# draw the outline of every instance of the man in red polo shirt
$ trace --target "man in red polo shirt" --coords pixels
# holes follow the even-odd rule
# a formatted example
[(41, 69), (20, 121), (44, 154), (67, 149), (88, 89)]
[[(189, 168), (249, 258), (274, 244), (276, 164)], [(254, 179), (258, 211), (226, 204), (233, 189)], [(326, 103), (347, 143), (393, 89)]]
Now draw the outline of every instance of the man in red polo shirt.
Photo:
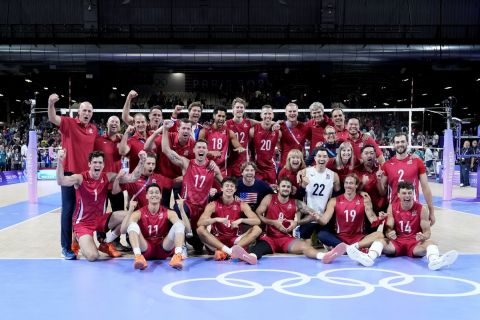
[[(120, 155), (129, 157), (129, 172), (132, 172), (135, 168), (139, 161), (138, 154), (140, 151), (144, 150), (144, 145), (146, 141), (147, 137), (147, 125), (146, 118), (143, 114), (137, 113), (134, 117), (134, 126), (130, 126), (126, 129), (125, 133), (120, 142), (119, 147), (119, 151)], [(135, 133), (130, 137), (129, 137), (134, 131)]]
[(336, 132), (336, 137), (338, 142), (340, 143), (344, 141), (348, 138), (348, 131), (345, 125), (345, 116), (343, 110), (347, 107), (341, 103), (337, 102), (333, 102), (331, 106), (332, 109), (331, 114)]
[(328, 116), (324, 114), (324, 105), (319, 102), (313, 102), (309, 108), (311, 119), (307, 122), (307, 126), (311, 127), (311, 140), (310, 145), (312, 151), (316, 147), (321, 146), (325, 140), (324, 137), (324, 131), (326, 126), (329, 125), (333, 126), (334, 124), (332, 120)]
[(281, 160), (280, 167), (283, 168), (286, 163), (287, 156), (290, 150), (295, 149), (301, 150), (304, 155), (305, 153), (305, 143), (307, 139), (310, 139), (311, 133), (311, 128), (304, 123), (298, 121), (298, 106), (294, 103), (288, 103), (285, 109), (285, 112), (287, 119), (285, 122), (281, 123), (280, 128), (282, 135), (280, 141), (281, 156)]
[(374, 147), (377, 160), (379, 164), (384, 164), (385, 160), (383, 156), (383, 153), (376, 142), (371, 136), (365, 137), (364, 138), (360, 130), (360, 126), (359, 119), (353, 117), (348, 120), (347, 127), (349, 134), (347, 139), (352, 145), (355, 158), (355, 161), (361, 159), (362, 147), (365, 145), (371, 145)]
[[(73, 118), (56, 115), (55, 104), (59, 99), (58, 94), (50, 94), (48, 101), (48, 117), (50, 122), (59, 127), (62, 141), (62, 148), (68, 151), (64, 163), (65, 176), (70, 176), (88, 170), (88, 156), (93, 151), (95, 139), (98, 133), (96, 126), (90, 123), (93, 113), (93, 105), (87, 101), (80, 103), (77, 118)], [(65, 259), (71, 260), (77, 258), (71, 249), (72, 239), (72, 218), (76, 201), (75, 190), (73, 186), (61, 186), (62, 198), (61, 227), (61, 238), (62, 254)]]
[[(107, 121), (107, 132), (102, 135), (96, 137), (94, 145), (94, 150), (102, 151), (104, 154), (104, 162), (105, 166), (104, 170), (107, 172), (119, 172), (121, 168), (121, 156), (118, 149), (118, 146), (123, 135), (119, 133), (120, 127), (120, 119), (116, 116), (111, 116)], [(124, 210), (124, 197), (122, 192), (116, 195), (112, 195), (112, 184), (109, 187), (108, 197), (113, 211)]]

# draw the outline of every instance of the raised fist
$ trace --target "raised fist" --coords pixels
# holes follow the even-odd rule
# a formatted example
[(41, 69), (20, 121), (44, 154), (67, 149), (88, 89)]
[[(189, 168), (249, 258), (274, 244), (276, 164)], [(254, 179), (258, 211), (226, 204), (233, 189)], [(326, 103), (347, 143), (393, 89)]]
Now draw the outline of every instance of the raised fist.
[(128, 95), (127, 98), (130, 99), (136, 98), (138, 95), (138, 93), (136, 91), (132, 90), (131, 90)]
[(54, 93), (55, 94), (51, 94), (48, 99), (48, 103), (49, 105), (54, 104), (58, 101), (59, 101), (59, 97), (58, 95)]

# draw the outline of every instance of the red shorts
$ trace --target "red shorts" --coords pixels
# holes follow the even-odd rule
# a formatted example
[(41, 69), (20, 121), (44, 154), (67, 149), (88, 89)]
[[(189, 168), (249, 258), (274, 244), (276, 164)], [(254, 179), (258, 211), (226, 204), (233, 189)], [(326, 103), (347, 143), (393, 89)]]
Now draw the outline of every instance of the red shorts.
[(393, 245), (395, 248), (395, 256), (405, 256), (414, 257), (413, 252), (415, 247), (421, 243), (417, 240), (413, 238), (414, 239), (399, 239), (397, 238), (396, 240), (392, 240), (390, 241)]
[(272, 168), (267, 171), (263, 171), (257, 170), (256, 174), (256, 178), (265, 182), (269, 184), (275, 184), (276, 182), (276, 173), (275, 168)]
[(152, 241), (146, 240), (147, 244), (147, 250), (143, 252), (142, 253), (142, 254), (146, 260), (166, 259), (168, 257), (172, 256), (174, 252), (174, 250), (172, 250), (168, 252), (162, 248), (163, 239), (162, 241)]
[(338, 238), (343, 242), (348, 245), (350, 245), (360, 241), (366, 236), (362, 234), (337, 234)]
[(235, 235), (235, 236), (220, 235), (215, 237), (226, 246), (229, 247), (233, 247), (231, 246), (235, 245), (235, 242), (240, 236)]
[(259, 239), (265, 241), (270, 245), (273, 253), (286, 253), (290, 252), (288, 250), (291, 243), (297, 239), (291, 236), (286, 236), (279, 238), (275, 238), (264, 235)]
[(73, 224), (73, 228), (78, 240), (84, 235), (91, 235), (93, 238), (93, 234), (95, 231), (100, 232), (108, 232), (108, 223), (112, 213), (106, 213), (97, 217), (96, 221), (89, 222), (85, 222), (79, 221), (81, 222)]

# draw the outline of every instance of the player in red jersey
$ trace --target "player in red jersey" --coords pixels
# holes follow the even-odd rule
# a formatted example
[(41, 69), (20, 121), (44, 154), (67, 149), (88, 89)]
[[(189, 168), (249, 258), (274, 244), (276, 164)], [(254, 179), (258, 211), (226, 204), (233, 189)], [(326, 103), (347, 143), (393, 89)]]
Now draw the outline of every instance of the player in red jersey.
[[(73, 186), (76, 191), (76, 209), (73, 218), (73, 223), (74, 237), (78, 240), (79, 248), (84, 256), (90, 261), (95, 261), (99, 256), (98, 251), (101, 251), (113, 257), (118, 257), (122, 255), (115, 248), (112, 243), (120, 234), (120, 226), (125, 215), (125, 211), (116, 211), (112, 213), (105, 213), (108, 189), (109, 184), (116, 179), (119, 179), (118, 183), (127, 183), (137, 180), (142, 170), (146, 155), (143, 150), (139, 155), (141, 158), (139, 164), (132, 174), (126, 176), (122, 170), (120, 174), (109, 172), (103, 172), (104, 164), (104, 157), (102, 151), (95, 151), (91, 153), (88, 158), (89, 170), (81, 173), (68, 176), (64, 176), (63, 162), (66, 150), (59, 150), (58, 154), (57, 177), (57, 183), (62, 186)], [(101, 243), (97, 250), (93, 237), (95, 231), (105, 232), (111, 230), (107, 235), (105, 241)]]
[(280, 125), (280, 129), (282, 133), (280, 141), (280, 145), (281, 157), (280, 167), (284, 167), (286, 163), (288, 154), (292, 149), (299, 149), (304, 155), (305, 149), (305, 142), (310, 139), (311, 135), (311, 128), (304, 123), (298, 121), (298, 106), (294, 103), (288, 103), (285, 109), (285, 112), (287, 120)]
[[(256, 264), (257, 261), (256, 256), (248, 254), (243, 248), (248, 246), (251, 243), (261, 234), (260, 221), (256, 214), (251, 210), (248, 204), (235, 198), (236, 186), (237, 180), (233, 177), (225, 177), (222, 182), (222, 196), (217, 200), (209, 203), (206, 207), (198, 222), (197, 232), (200, 238), (205, 245), (212, 250), (216, 248), (215, 253), (214, 260), (218, 261), (227, 259), (230, 256), (244, 261), (250, 264)], [(206, 229), (211, 225), (211, 230)]]
[(349, 257), (365, 266), (372, 266), (375, 260), (382, 252), (388, 255), (399, 256), (420, 257), (427, 256), (429, 269), (436, 270), (450, 265), (454, 263), (458, 256), (457, 252), (453, 250), (446, 253), (440, 257), (438, 246), (430, 239), (431, 235), (429, 216), (428, 210), (418, 202), (414, 201), (414, 187), (412, 183), (403, 181), (398, 183), (397, 187), (397, 191), (398, 200), (390, 205), (387, 211), (388, 216), (387, 218), (385, 232), (388, 240), (383, 239), (375, 241), (370, 248), (368, 254), (363, 253), (353, 247), (348, 247), (347, 250)]
[[(160, 174), (154, 172), (156, 164), (156, 156), (153, 154), (147, 154), (146, 158), (141, 175), (136, 181), (122, 184), (114, 183), (112, 193), (116, 194), (121, 193), (126, 189), (130, 198), (135, 197), (139, 203), (139, 207), (147, 206), (146, 191), (147, 186), (153, 183), (158, 184), (162, 191), (164, 188), (171, 189), (172, 187), (172, 180)], [(164, 206), (168, 208), (168, 206)]]
[(237, 178), (241, 176), (240, 168), (243, 163), (249, 160), (250, 155), (248, 148), (250, 141), (250, 137), (249, 133), (251, 128), (259, 122), (244, 117), (246, 105), (246, 101), (237, 97), (232, 102), (233, 119), (226, 120), (226, 125), (235, 135), (239, 143), (246, 151), (238, 154), (237, 152), (231, 153), (229, 161), (227, 166), (228, 170), (228, 175), (237, 177)]
[(330, 235), (329, 238), (336, 237), (342, 242), (348, 245), (352, 245), (356, 248), (368, 248), (376, 239), (383, 239), (383, 233), (378, 231), (367, 234), (364, 228), (365, 224), (365, 218), (367, 218), (371, 224), (378, 226), (386, 216), (383, 212), (378, 219), (372, 208), (372, 204), (370, 198), (367, 193), (357, 194), (357, 188), (359, 184), (359, 179), (356, 174), (352, 173), (347, 175), (344, 181), (344, 185), (345, 193), (329, 200), (325, 211), (322, 215), (314, 214), (314, 218), (320, 225), (326, 225), (333, 217), (335, 220), (335, 234)]
[[(102, 151), (104, 154), (104, 161), (105, 165), (104, 170), (106, 172), (119, 172), (122, 167), (121, 160), (121, 156), (118, 149), (118, 146), (122, 136), (119, 132), (120, 128), (120, 119), (116, 116), (111, 116), (107, 121), (107, 131), (104, 135), (96, 137), (94, 146), (94, 150)], [(116, 195), (112, 194), (112, 184), (109, 187), (108, 199), (110, 200), (112, 211), (124, 210), (124, 197), (122, 192)]]
[[(200, 130), (204, 127), (199, 123), (199, 122), (202, 112), (203, 107), (201, 102), (199, 101), (193, 101), (188, 107), (188, 120), (191, 122), (192, 126), (192, 130), (191, 134), (193, 139), (197, 141)], [(176, 131), (176, 127), (180, 124), (177, 120), (180, 114), (181, 110), (180, 111), (176, 109), (175, 109), (172, 114), (172, 120), (175, 121), (175, 125), (171, 130), (175, 129)]]
[[(66, 176), (80, 173), (88, 169), (88, 156), (93, 150), (95, 139), (97, 135), (97, 129), (95, 125), (90, 123), (93, 113), (93, 106), (88, 102), (82, 102), (79, 106), (78, 117), (74, 119), (69, 117), (61, 116), (56, 116), (55, 104), (59, 99), (58, 94), (50, 94), (48, 101), (48, 117), (50, 122), (59, 127), (62, 141), (62, 147), (68, 151), (65, 160), (64, 167)], [(61, 238), (62, 254), (67, 260), (75, 259), (75, 254), (71, 251), (72, 241), (72, 216), (75, 209), (75, 189), (71, 186), (61, 186), (62, 199), (61, 222)]]
[[(301, 201), (290, 197), (292, 184), (288, 178), (281, 178), (278, 183), (278, 194), (274, 195), (268, 195), (263, 199), (256, 212), (262, 222), (266, 225), (265, 234), (260, 237), (251, 251), (259, 260), (264, 254), (281, 253), (303, 254), (312, 259), (318, 259), (325, 263), (329, 263), (338, 256), (345, 252), (345, 244), (340, 245), (327, 253), (320, 252), (308, 244), (305, 240), (296, 238), (291, 235), (292, 231), (299, 225), (310, 223), (311, 219), (310, 214), (316, 214), (313, 210), (309, 208)], [(303, 213), (306, 217), (303, 219), (300, 218)]]
[(310, 146), (312, 150), (316, 147), (321, 146), (325, 140), (324, 135), (324, 131), (327, 125), (334, 125), (333, 121), (326, 115), (324, 113), (324, 105), (319, 102), (313, 102), (309, 108), (311, 118), (306, 124), (311, 127), (311, 137)]
[[(161, 107), (156, 105), (151, 108), (148, 117), (150, 122), (146, 126), (147, 135), (151, 130), (155, 130), (160, 127), (160, 126), (163, 121), (163, 117)], [(134, 125), (135, 121), (134, 117), (130, 116), (129, 113), (130, 113), (131, 101), (139, 95), (135, 90), (131, 90), (127, 96), (122, 112), (122, 120), (128, 125)]]
[(388, 198), (390, 203), (393, 203), (397, 197), (395, 191), (397, 189), (398, 183), (404, 181), (411, 182), (415, 188), (414, 196), (416, 201), (418, 201), (419, 193), (419, 184), (420, 184), (428, 206), (430, 222), (432, 226), (435, 222), (434, 209), (431, 190), (428, 183), (428, 179), (425, 166), (422, 160), (407, 153), (407, 136), (403, 133), (399, 133), (394, 136), (393, 142), (396, 154), (382, 166), (382, 171), (378, 174), (381, 181), (382, 191), (385, 195), (388, 186)]
[(383, 211), (387, 209), (388, 203), (386, 196), (382, 192), (381, 181), (377, 179), (377, 175), (381, 169), (376, 160), (376, 158), (374, 146), (368, 144), (363, 146), (362, 151), (362, 163), (356, 167), (355, 172), (358, 176), (360, 180), (359, 190), (367, 192), (372, 200), (373, 210), (377, 212)]
[(261, 116), (262, 122), (257, 124), (250, 128), (249, 132), (250, 140), (252, 138), (255, 157), (255, 162), (257, 166), (256, 174), (256, 178), (262, 180), (271, 185), (276, 184), (276, 167), (274, 157), (275, 159), (275, 148), (280, 140), (282, 134), (280, 130), (271, 130), (274, 124), (273, 121), (274, 114), (271, 105), (265, 105), (262, 107)]
[(195, 251), (200, 252), (203, 248), (203, 244), (196, 234), (197, 222), (207, 205), (209, 196), (214, 194), (216, 190), (212, 188), (215, 179), (220, 183), (223, 178), (219, 168), (214, 162), (207, 159), (208, 145), (205, 140), (198, 140), (195, 145), (194, 149), (195, 159), (190, 160), (178, 154), (170, 148), (170, 143), (165, 133), (174, 125), (172, 121), (164, 121), (164, 133), (162, 137), (162, 150), (173, 164), (179, 166), (182, 170), (183, 180), (181, 197), (184, 199), (180, 207), (176, 203), (174, 208), (178, 215), (186, 214), (190, 220), (193, 233), (193, 237), (186, 240), (194, 246)]
[(227, 111), (225, 107), (215, 107), (213, 111), (214, 121), (213, 125), (209, 128), (203, 128), (199, 134), (199, 140), (204, 140), (208, 142), (208, 158), (214, 160), (218, 167), (220, 168), (222, 175), (227, 175), (227, 159), (229, 150), (228, 147), (231, 142), (235, 152), (242, 153), (246, 151), (240, 143), (233, 132), (225, 124)]
[(374, 146), (376, 155), (377, 157), (377, 161), (382, 165), (385, 161), (383, 153), (374, 139), (370, 136), (363, 135), (360, 130), (360, 126), (359, 119), (353, 117), (348, 120), (347, 126), (348, 132), (348, 136), (347, 140), (352, 144), (354, 154), (356, 159), (361, 159), (361, 149), (364, 145), (369, 144)]
[[(156, 150), (157, 158), (158, 159), (155, 171), (160, 174), (173, 180), (174, 189), (176, 196), (180, 192), (182, 180), (182, 172), (181, 168), (173, 164), (162, 151), (161, 144), (161, 136), (159, 136), (163, 131), (162, 126), (159, 129), (155, 130), (147, 140), (144, 147), (146, 151)], [(168, 136), (171, 149), (175, 151), (176, 153), (189, 159), (194, 159), (193, 149), (196, 141), (191, 137), (192, 129), (192, 123), (186, 119), (180, 119), (175, 121), (175, 125), (168, 131)], [(162, 188), (162, 197), (168, 197), (162, 200), (163, 205), (169, 207), (171, 193)], [(177, 132), (172, 132), (172, 128), (176, 128)]]
[[(133, 212), (136, 205), (136, 201), (130, 201), (129, 214), (128, 219), (124, 219), (121, 228), (122, 233), (128, 233), (135, 257), (134, 260), (134, 268), (142, 270), (148, 267), (147, 260), (154, 259), (165, 259), (171, 255), (170, 266), (179, 270), (183, 268), (182, 246), (183, 246), (185, 234), (185, 226), (174, 211), (161, 206), (161, 193), (160, 186), (155, 183), (151, 183), (146, 189), (145, 197), (148, 204)], [(139, 196), (139, 199), (143, 196)]]

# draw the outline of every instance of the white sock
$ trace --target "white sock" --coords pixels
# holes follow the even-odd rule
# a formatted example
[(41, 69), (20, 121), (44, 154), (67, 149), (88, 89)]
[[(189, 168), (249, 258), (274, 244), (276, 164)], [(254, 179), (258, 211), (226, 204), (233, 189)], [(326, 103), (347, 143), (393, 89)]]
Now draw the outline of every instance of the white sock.
[(183, 251), (182, 247), (175, 247), (175, 254), (182, 254), (182, 249)]
[(221, 250), (229, 255), (233, 254), (232, 253), (232, 249), (224, 245)]
[(368, 256), (373, 260), (374, 260), (381, 255), (383, 248), (383, 244), (379, 241), (374, 241), (370, 247), (369, 249)]
[(113, 241), (117, 238), (118, 238), (119, 235), (116, 234), (114, 230), (109, 231), (106, 235), (105, 243), (109, 243)]
[(326, 253), (320, 252), (318, 252), (316, 256), (316, 259), (321, 260), (322, 260), (325, 254)]
[(439, 258), (439, 251), (438, 246), (434, 245), (429, 245), (426, 250), (428, 252), (426, 253), (428, 261), (433, 261)]
[(133, 251), (134, 255), (141, 255), (141, 251), (139, 247), (135, 247), (137, 248), (133, 248)]

